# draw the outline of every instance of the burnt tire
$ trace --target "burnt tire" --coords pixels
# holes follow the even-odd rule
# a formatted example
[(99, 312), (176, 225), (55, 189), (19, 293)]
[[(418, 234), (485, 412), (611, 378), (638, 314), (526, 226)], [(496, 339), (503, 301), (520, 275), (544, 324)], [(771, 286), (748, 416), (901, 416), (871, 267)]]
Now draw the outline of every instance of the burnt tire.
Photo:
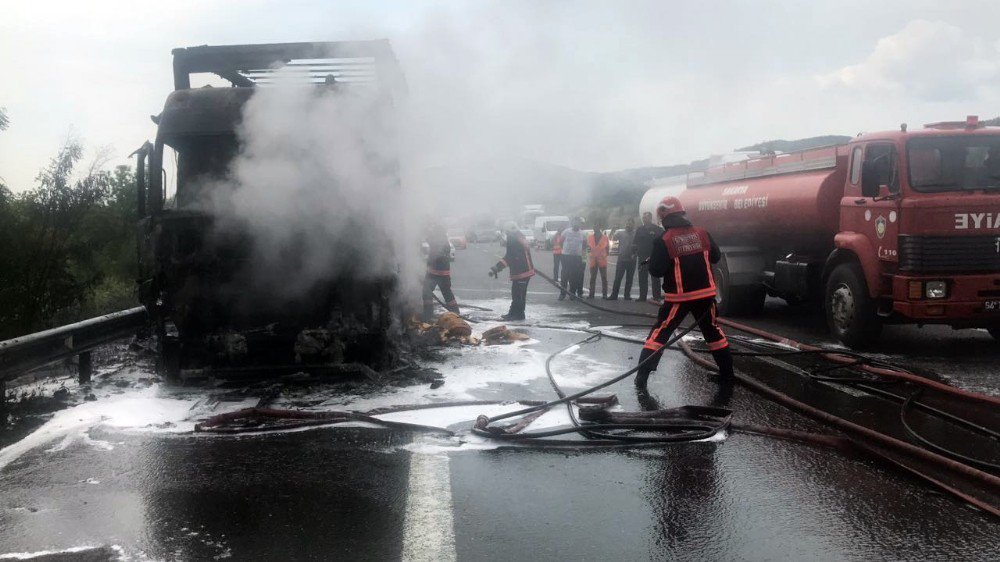
[(763, 311), (766, 295), (764, 287), (760, 285), (744, 286), (731, 286), (730, 277), (725, 257), (711, 267), (717, 290), (716, 301), (719, 316), (757, 316)]
[(824, 299), (824, 307), (830, 332), (849, 348), (862, 348), (874, 342), (880, 334), (883, 324), (877, 313), (876, 303), (870, 296), (862, 269), (857, 263), (843, 263), (834, 268), (827, 281)]

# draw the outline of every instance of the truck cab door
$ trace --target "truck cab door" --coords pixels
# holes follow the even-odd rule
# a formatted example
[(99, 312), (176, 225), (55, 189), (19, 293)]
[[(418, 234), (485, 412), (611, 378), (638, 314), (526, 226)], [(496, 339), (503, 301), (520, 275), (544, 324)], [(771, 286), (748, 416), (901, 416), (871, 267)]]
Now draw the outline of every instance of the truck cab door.
[(900, 179), (898, 154), (894, 144), (887, 142), (872, 142), (852, 148), (847, 188), (842, 208), (842, 223), (845, 229), (864, 234), (870, 240), (880, 262), (898, 263), (898, 239)]

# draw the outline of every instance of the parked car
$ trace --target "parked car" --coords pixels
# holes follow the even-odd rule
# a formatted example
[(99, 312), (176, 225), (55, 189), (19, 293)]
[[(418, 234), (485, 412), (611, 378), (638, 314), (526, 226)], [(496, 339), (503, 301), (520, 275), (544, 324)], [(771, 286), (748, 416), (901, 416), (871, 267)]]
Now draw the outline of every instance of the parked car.
[(449, 241), (455, 249), (460, 249), (462, 250), (467, 249), (467, 237), (461, 229), (448, 229), (447, 236)]
[[(518, 230), (523, 234), (529, 246), (534, 246), (535, 242), (534, 232), (530, 229), (519, 228)], [(498, 242), (499, 240), (500, 245), (505, 245), (507, 241), (507, 236), (506, 232), (500, 232)]]
[(570, 226), (570, 218), (566, 216), (556, 216), (543, 216), (536, 218), (533, 229), (538, 247), (550, 250), (553, 245), (553, 240), (556, 234)]

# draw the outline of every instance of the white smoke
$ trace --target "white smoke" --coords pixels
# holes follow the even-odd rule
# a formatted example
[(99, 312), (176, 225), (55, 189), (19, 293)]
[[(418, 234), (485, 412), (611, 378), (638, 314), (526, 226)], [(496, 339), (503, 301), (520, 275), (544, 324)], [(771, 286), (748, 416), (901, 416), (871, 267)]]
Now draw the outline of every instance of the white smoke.
[(227, 179), (200, 191), (205, 197), (200, 204), (211, 212), (222, 236), (230, 232), (250, 233), (252, 257), (244, 279), (272, 296), (291, 300), (307, 296), (323, 281), (341, 276), (369, 281), (394, 277), (400, 270), (413, 271), (420, 241), (413, 242), (413, 229), (404, 230), (407, 206), (398, 176), (398, 146), (395, 104), (373, 85), (316, 86), (302, 83), (301, 75), (280, 69), (275, 75), (274, 85), (258, 88), (243, 108), (243, 120), (237, 132), (240, 150), (231, 165)]
[(899, 31), (881, 38), (864, 61), (843, 67), (835, 72), (817, 77), (818, 84), (823, 87), (873, 92), (879, 96), (890, 94), (933, 102), (962, 101), (993, 98), (997, 95), (996, 80), (1000, 72), (1000, 42), (991, 42), (967, 30), (943, 21), (931, 21), (916, 19), (909, 22)]

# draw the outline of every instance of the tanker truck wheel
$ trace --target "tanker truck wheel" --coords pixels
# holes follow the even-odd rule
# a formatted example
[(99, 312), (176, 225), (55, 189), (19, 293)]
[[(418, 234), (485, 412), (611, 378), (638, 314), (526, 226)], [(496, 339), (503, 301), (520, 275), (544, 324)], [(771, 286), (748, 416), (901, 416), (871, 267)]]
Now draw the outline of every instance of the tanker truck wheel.
[(757, 316), (763, 311), (766, 295), (763, 286), (758, 285), (752, 286), (731, 286), (728, 268), (724, 255), (718, 263), (714, 264), (712, 271), (716, 286), (716, 302), (718, 314), (722, 316)]
[(882, 331), (882, 323), (876, 313), (876, 304), (869, 294), (861, 267), (855, 263), (845, 263), (836, 267), (831, 274), (826, 285), (825, 305), (827, 321), (830, 330), (842, 343), (852, 348), (861, 348), (874, 342)]

